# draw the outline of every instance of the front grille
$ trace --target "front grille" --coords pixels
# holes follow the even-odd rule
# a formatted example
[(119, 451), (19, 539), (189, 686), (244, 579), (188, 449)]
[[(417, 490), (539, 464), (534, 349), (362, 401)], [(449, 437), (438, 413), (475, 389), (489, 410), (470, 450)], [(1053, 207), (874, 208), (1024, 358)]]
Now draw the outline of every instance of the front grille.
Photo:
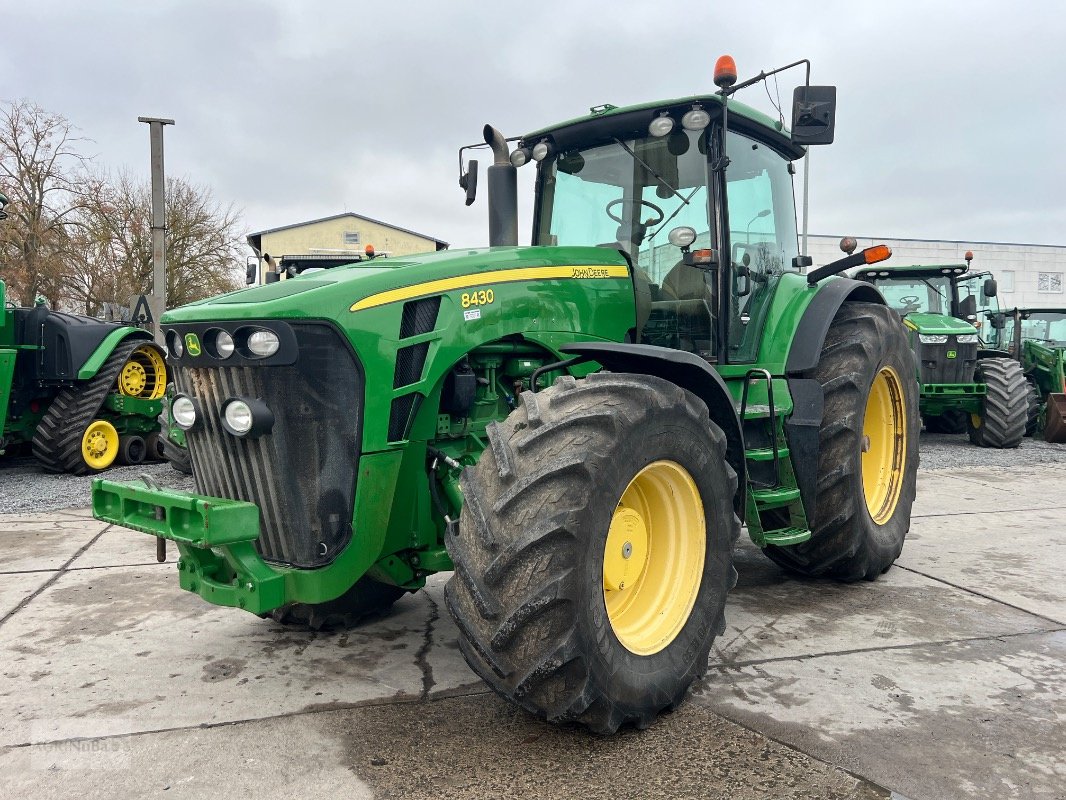
[[(966, 344), (958, 344), (953, 334), (945, 344), (929, 344), (919, 343), (920, 379), (922, 384), (949, 384), (972, 383), (974, 378), (974, 371), (978, 346), (974, 343)], [(954, 357), (948, 358), (948, 352), (954, 352)]]
[[(180, 367), (176, 376), (178, 390), (198, 400), (203, 418), (187, 435), (198, 493), (252, 502), (260, 508), (260, 535), (256, 547), (265, 560), (305, 568), (328, 565), (350, 540), (354, 491), (359, 452), (364, 380), (359, 365), (336, 331), (323, 324), (292, 324), (299, 350), (295, 364), (279, 366)], [(228, 434), (221, 425), (220, 406), (229, 397), (261, 398), (276, 417), (271, 432), (252, 440)]]

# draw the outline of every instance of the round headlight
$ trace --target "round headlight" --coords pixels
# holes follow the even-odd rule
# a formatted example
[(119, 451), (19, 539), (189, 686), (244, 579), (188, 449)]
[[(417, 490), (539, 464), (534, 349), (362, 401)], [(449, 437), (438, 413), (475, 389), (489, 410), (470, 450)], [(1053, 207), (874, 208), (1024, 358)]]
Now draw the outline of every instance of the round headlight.
[(184, 352), (184, 348), (181, 335), (176, 331), (172, 330), (167, 333), (167, 343), (170, 354), (175, 358), (181, 358)]
[(543, 141), (536, 144), (532, 149), (532, 158), (537, 161), (542, 161), (550, 154), (551, 150), (550, 143)]
[(710, 114), (700, 106), (696, 106), (682, 116), (682, 125), (685, 130), (697, 131), (705, 129), (710, 124)]
[(236, 435), (245, 435), (251, 430), (253, 423), (253, 415), (250, 407), (244, 400), (234, 399), (227, 403), (224, 410), (224, 419), (229, 430)]
[(511, 153), (509, 159), (512, 165), (517, 168), (527, 164), (531, 157), (531, 151), (527, 148), (518, 148)]
[(183, 430), (189, 430), (195, 425), (198, 418), (196, 404), (192, 399), (183, 395), (178, 395), (173, 400), (171, 404), (171, 414), (176, 425)]
[(227, 332), (223, 330), (218, 330), (214, 336), (213, 344), (216, 356), (221, 359), (225, 359), (231, 356), (235, 349), (235, 345), (233, 337)]
[(695, 230), (691, 227), (687, 226), (680, 226), (671, 230), (668, 235), (668, 240), (670, 244), (680, 248), (685, 248), (691, 245), (695, 240), (697, 235)]
[(256, 330), (250, 334), (247, 340), (247, 348), (250, 353), (257, 357), (267, 357), (273, 355), (279, 350), (280, 342), (277, 334), (272, 331), (262, 330)]
[(649, 125), (649, 132), (652, 137), (660, 137), (665, 136), (673, 130), (675, 123), (671, 116), (663, 114), (652, 121)]
[(230, 398), (221, 405), (222, 427), (230, 434), (241, 437), (255, 438), (270, 432), (273, 427), (275, 420), (273, 413), (262, 400), (253, 398)]

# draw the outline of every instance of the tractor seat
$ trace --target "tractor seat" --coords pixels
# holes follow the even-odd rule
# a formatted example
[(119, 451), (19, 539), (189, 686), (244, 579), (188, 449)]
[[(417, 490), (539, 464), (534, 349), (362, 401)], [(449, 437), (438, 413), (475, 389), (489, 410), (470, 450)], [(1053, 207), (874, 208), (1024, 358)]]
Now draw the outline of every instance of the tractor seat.
[(713, 309), (714, 305), (714, 292), (706, 280), (706, 272), (679, 261), (667, 274), (664, 278), (661, 287), (661, 295), (663, 299), (684, 300), (705, 300)]

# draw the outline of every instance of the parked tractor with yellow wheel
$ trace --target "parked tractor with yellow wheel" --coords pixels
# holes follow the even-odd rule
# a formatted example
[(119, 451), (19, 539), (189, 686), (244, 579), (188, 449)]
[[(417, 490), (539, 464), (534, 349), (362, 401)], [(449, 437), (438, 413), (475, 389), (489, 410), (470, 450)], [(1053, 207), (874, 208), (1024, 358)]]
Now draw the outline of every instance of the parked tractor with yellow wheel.
[[(796, 89), (792, 129), (730, 99), (739, 87), (731, 58), (714, 70), (719, 91), (625, 108), (598, 106), (582, 117), (510, 139), (485, 125), (490, 248), (432, 253), (320, 271), (169, 311), (162, 320), (176, 386), (170, 414), (188, 441), (196, 492), (180, 492), (139, 483), (93, 482), (95, 516), (178, 543), (180, 585), (209, 602), (316, 629), (344, 626), (387, 609), (435, 572), (453, 571), (444, 593), (466, 661), (496, 692), (540, 717), (610, 734), (623, 725), (645, 726), (682, 701), (691, 683), (706, 672), (711, 642), (723, 631), (726, 597), (736, 580), (732, 551), (742, 526), (766, 555), (796, 575), (873, 581), (896, 561), (909, 528), (918, 456), (918, 388), (905, 329), (876, 288), (837, 273), (888, 258), (888, 247), (872, 247), (816, 269), (799, 250), (791, 174), (808, 146), (832, 142), (836, 89), (805, 84)], [(518, 168), (536, 169), (532, 246), (518, 245), (517, 174)], [(460, 180), (471, 203), (478, 187), (474, 161)]]
[[(104, 470), (115, 462), (134, 464), (160, 457), (157, 419), (167, 381), (165, 354), (144, 329), (49, 310), (42, 302), (30, 307), (16, 307), (6, 304), (4, 281), (0, 285), (0, 453), (27, 447), (48, 471), (82, 474)], [(7, 200), (0, 194), (0, 215)]]

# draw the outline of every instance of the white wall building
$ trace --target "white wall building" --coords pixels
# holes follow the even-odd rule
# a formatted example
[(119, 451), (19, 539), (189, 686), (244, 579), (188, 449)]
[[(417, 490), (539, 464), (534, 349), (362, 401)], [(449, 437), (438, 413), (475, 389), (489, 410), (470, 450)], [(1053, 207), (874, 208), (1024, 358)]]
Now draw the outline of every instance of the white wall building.
[[(876, 244), (887, 244), (894, 253), (886, 264), (894, 266), (912, 265), (963, 264), (966, 251), (973, 251), (974, 257), (970, 267), (973, 272), (992, 271), (998, 282), (1000, 307), (1066, 307), (1064, 280), (1066, 273), (1066, 246), (970, 241), (945, 241), (912, 239), (856, 237), (859, 249)], [(843, 256), (839, 248), (840, 236), (808, 235), (808, 252), (818, 267)]]

